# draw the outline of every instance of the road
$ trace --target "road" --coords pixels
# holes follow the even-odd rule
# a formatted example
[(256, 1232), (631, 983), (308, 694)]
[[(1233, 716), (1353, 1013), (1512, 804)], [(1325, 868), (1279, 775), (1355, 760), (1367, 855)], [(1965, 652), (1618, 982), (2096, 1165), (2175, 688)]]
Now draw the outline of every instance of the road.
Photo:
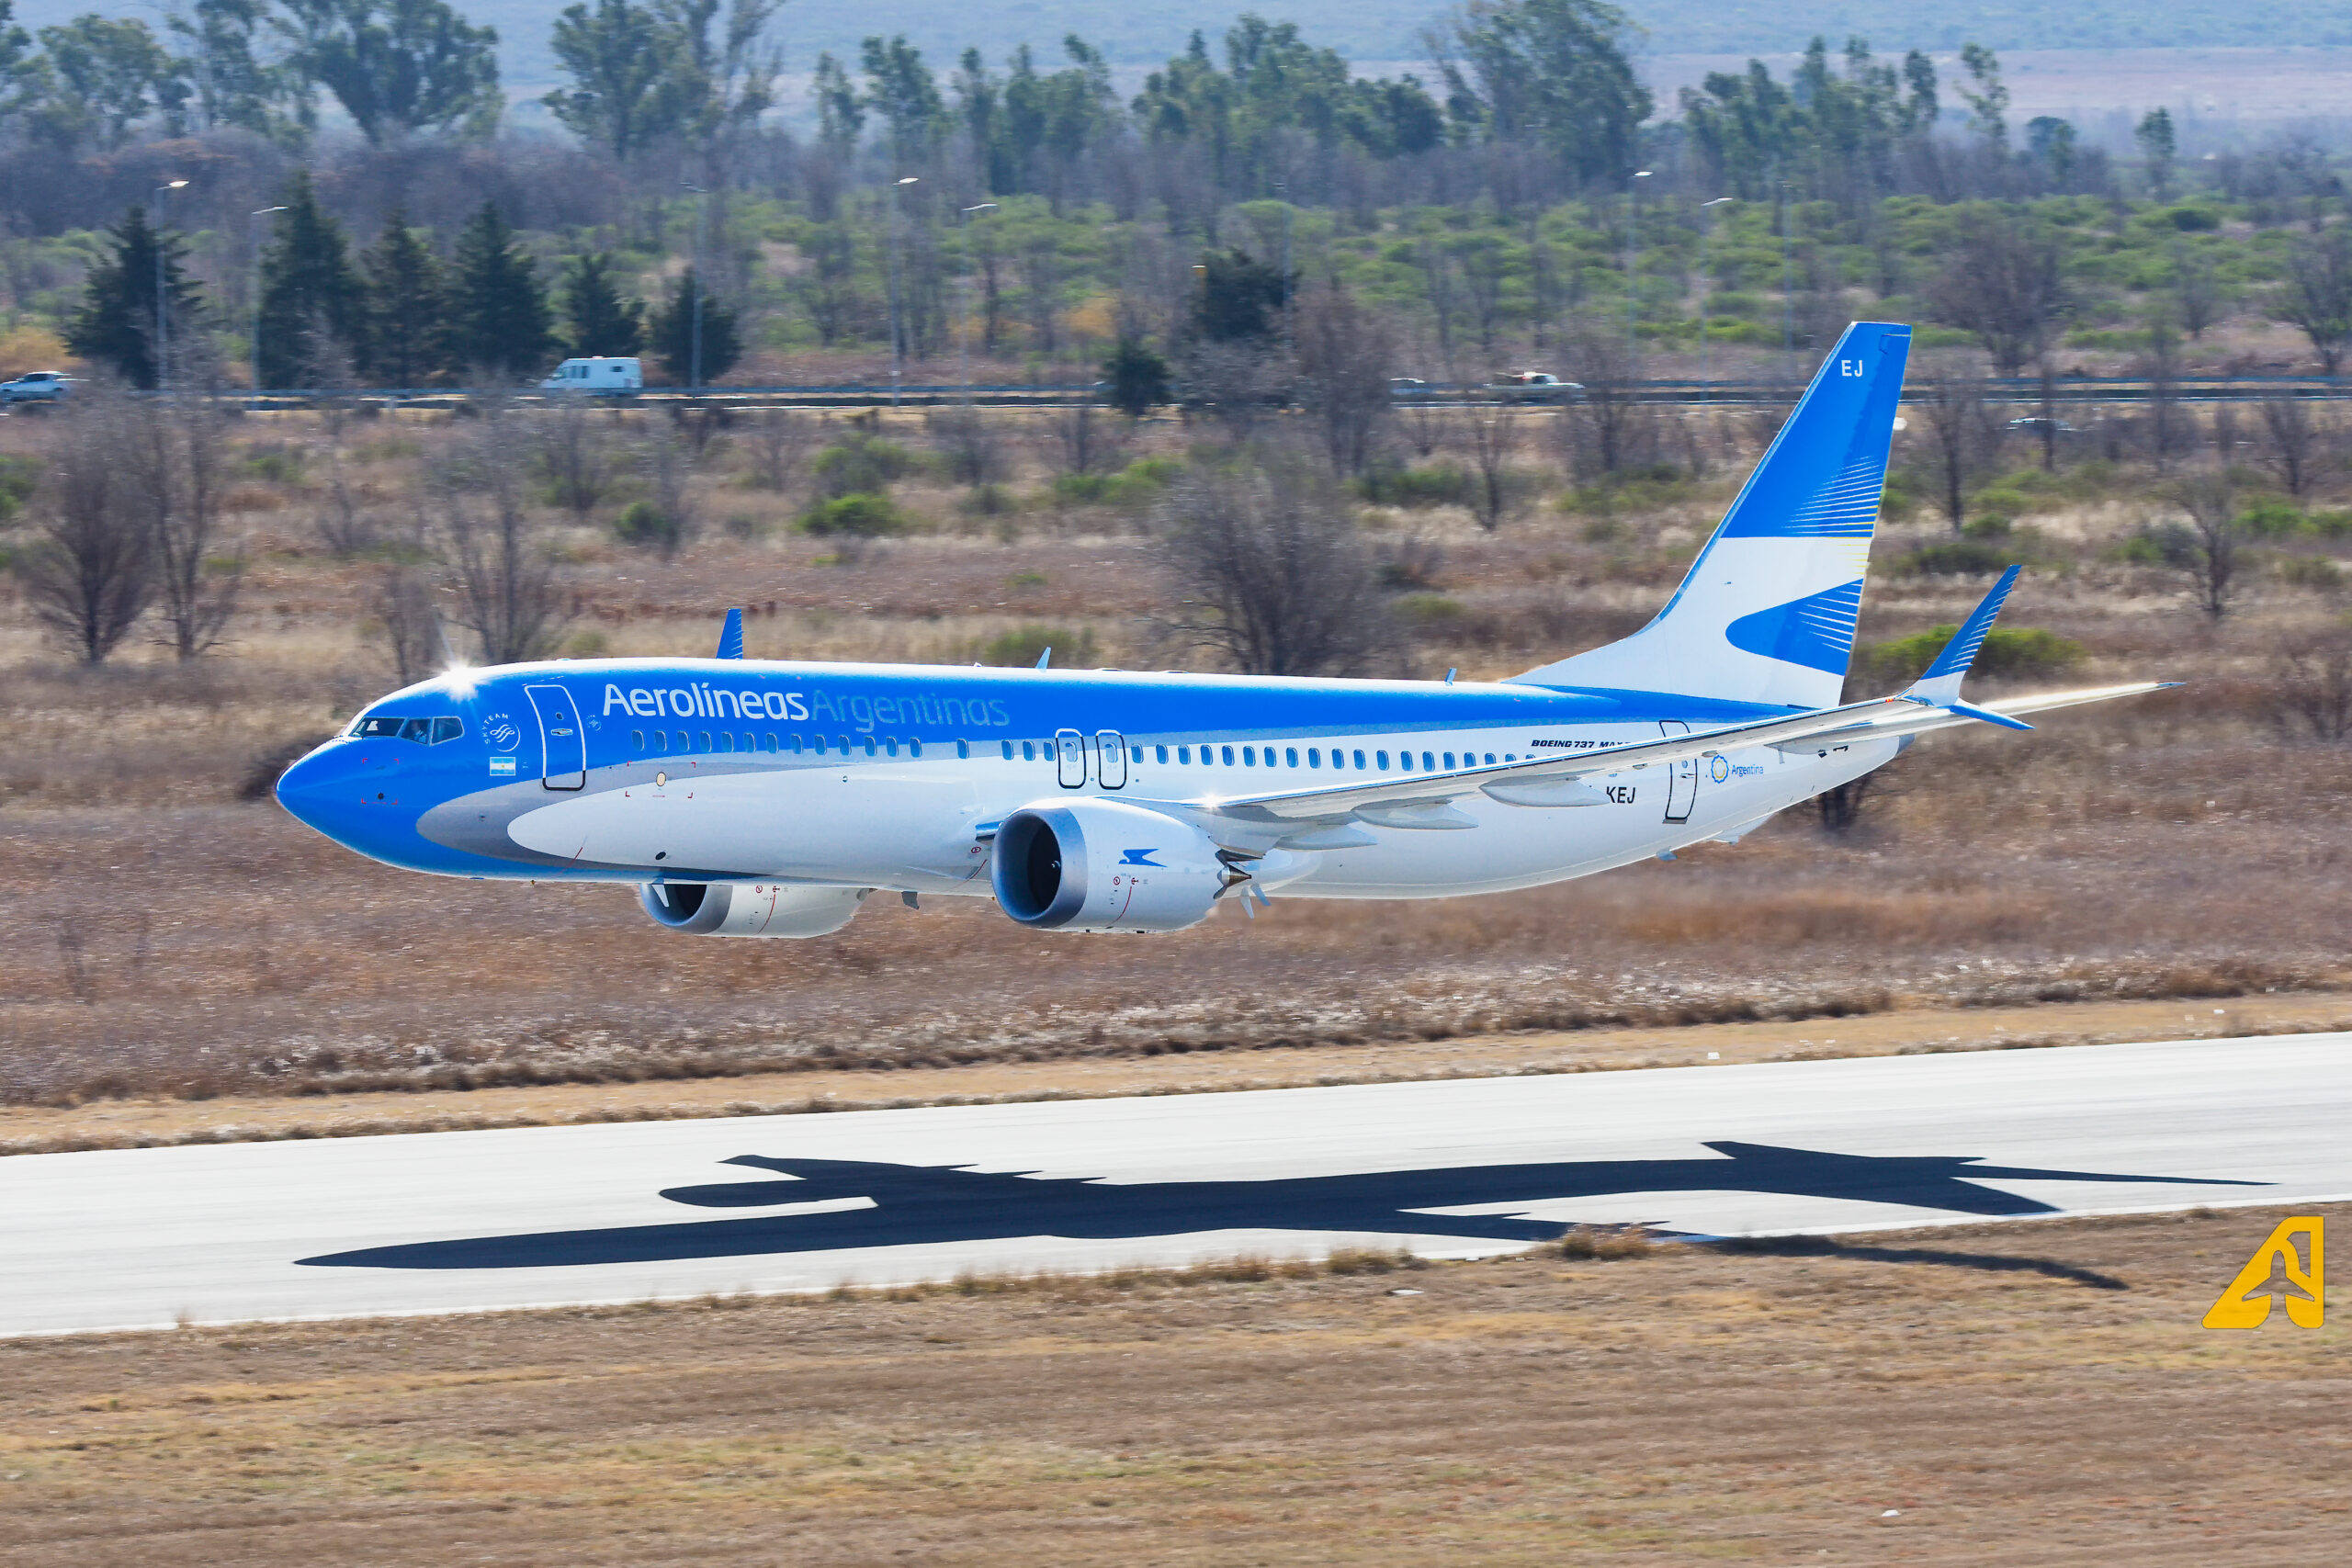
[(1648, 1223), (1693, 1235), (1852, 1230), (2045, 1214), (2352, 1200), (2352, 1035), (2332, 1034), (1164, 1097), (95, 1152), (0, 1158), (0, 1247), (9, 1259), (0, 1335), (612, 1302), (738, 1291), (779, 1292), (949, 1278), (963, 1270), (1080, 1269), (1370, 1244), (1455, 1258), (1521, 1248), (1570, 1223)]

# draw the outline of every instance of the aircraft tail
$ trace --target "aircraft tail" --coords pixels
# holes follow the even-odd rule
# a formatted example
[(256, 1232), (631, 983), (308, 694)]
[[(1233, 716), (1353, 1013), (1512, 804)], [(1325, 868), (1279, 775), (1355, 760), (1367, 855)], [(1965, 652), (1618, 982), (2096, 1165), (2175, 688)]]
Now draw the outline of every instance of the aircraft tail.
[(1851, 651), (1911, 336), (1906, 325), (1857, 322), (1847, 330), (1664, 610), (1634, 637), (1514, 676), (1516, 682), (1547, 686), (1646, 691), (1805, 708), (1830, 706), (1839, 701)]

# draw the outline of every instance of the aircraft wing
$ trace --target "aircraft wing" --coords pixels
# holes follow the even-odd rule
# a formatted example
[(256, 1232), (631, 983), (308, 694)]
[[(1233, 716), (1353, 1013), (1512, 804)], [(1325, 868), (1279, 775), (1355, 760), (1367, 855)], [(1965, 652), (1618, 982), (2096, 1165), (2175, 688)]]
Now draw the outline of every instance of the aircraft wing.
[[(1508, 800), (1510, 788), (1660, 767), (1723, 751), (1770, 746), (1785, 750), (1809, 750), (1893, 739), (1983, 720), (1966, 704), (1944, 705), (1907, 696), (1892, 696), (1644, 741), (1606, 745), (1580, 753), (1260, 794), (1190, 798), (1182, 804), (1231, 818), (1271, 823), (1342, 820), (1367, 808), (1392, 812), (1441, 807), (1452, 800), (1481, 790)], [(2145, 682), (2008, 698), (1981, 705), (2007, 717), (2166, 690), (2178, 682)], [(1453, 823), (1432, 821), (1428, 826), (1469, 826), (1467, 818)], [(1565, 799), (1524, 804), (1577, 804)]]

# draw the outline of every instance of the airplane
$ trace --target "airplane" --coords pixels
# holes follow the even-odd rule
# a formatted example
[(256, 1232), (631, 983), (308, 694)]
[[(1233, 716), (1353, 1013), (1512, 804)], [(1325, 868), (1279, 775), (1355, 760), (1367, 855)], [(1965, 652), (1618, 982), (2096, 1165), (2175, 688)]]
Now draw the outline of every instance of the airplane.
[(740, 610), (729, 612), (715, 658), (567, 660), (449, 671), (377, 701), (281, 776), (275, 794), (287, 811), (331, 839), (390, 865), (449, 876), (623, 882), (659, 927), (690, 934), (808, 939), (841, 930), (872, 892), (988, 897), (1012, 921), (1044, 931), (1158, 933), (1196, 926), (1227, 901), (1266, 907), (1273, 891), (1294, 897), (1413, 899), (1498, 892), (1584, 876), (1714, 840), (1736, 841), (1776, 813), (1883, 766), (1924, 732), (1973, 723), (2028, 730), (2022, 716), (2162, 690), (2154, 681), (1970, 703), (1962, 682), (2018, 573), (2012, 566), (1918, 682), (1894, 695), (1841, 703), (1911, 336), (1907, 326), (1858, 321), (1846, 331), (1663, 610), (1632, 637), (1495, 682), (1311, 679), (1107, 671), (1029, 670), (748, 660)]
[[(698, 1209), (791, 1211), (752, 1217), (398, 1244), (298, 1259), (303, 1266), (447, 1269), (499, 1269), (656, 1261), (1023, 1238), (1133, 1239), (1238, 1229), (1416, 1235), (1526, 1243), (1559, 1238), (1571, 1225), (1512, 1212), (1465, 1213), (1431, 1211), (1530, 1204), (1605, 1195), (1740, 1192), (1876, 1202), (1996, 1218), (2057, 1213), (2053, 1205), (1985, 1183), (2046, 1181), (2246, 1186), (2247, 1182), (1983, 1165), (1980, 1156), (1870, 1156), (1724, 1140), (1704, 1143), (1709, 1156), (1511, 1164), (1272, 1179), (1120, 1182), (887, 1162), (743, 1155), (720, 1162), (783, 1178), (671, 1188), (661, 1196)], [(811, 1213), (805, 1204), (865, 1199), (865, 1206)]]

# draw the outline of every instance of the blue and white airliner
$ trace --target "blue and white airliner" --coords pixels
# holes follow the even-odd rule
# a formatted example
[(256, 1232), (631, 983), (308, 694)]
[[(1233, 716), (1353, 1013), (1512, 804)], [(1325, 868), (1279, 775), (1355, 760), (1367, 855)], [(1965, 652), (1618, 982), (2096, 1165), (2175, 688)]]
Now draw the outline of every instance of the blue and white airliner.
[(288, 812), (338, 842), (391, 865), (451, 876), (610, 881), (632, 885), (658, 925), (695, 934), (811, 938), (841, 930), (872, 893), (990, 897), (1012, 920), (1049, 931), (1162, 932), (1196, 925), (1229, 898), (1429, 898), (1521, 888), (1589, 874), (1711, 840), (1734, 841), (1779, 811), (1882, 766), (1924, 731), (1978, 722), (2025, 730), (2020, 715), (2158, 690), (2143, 682), (1971, 704), (1961, 682), (2018, 574), (2012, 567), (1921, 679), (1899, 694), (1841, 704), (1911, 334), (1905, 326), (1858, 322), (1847, 331), (1664, 610), (1634, 636), (1498, 682), (1411, 682), (745, 660), (740, 611), (728, 614), (716, 658), (552, 661), (452, 671), (380, 699), (282, 776), (276, 794)]

